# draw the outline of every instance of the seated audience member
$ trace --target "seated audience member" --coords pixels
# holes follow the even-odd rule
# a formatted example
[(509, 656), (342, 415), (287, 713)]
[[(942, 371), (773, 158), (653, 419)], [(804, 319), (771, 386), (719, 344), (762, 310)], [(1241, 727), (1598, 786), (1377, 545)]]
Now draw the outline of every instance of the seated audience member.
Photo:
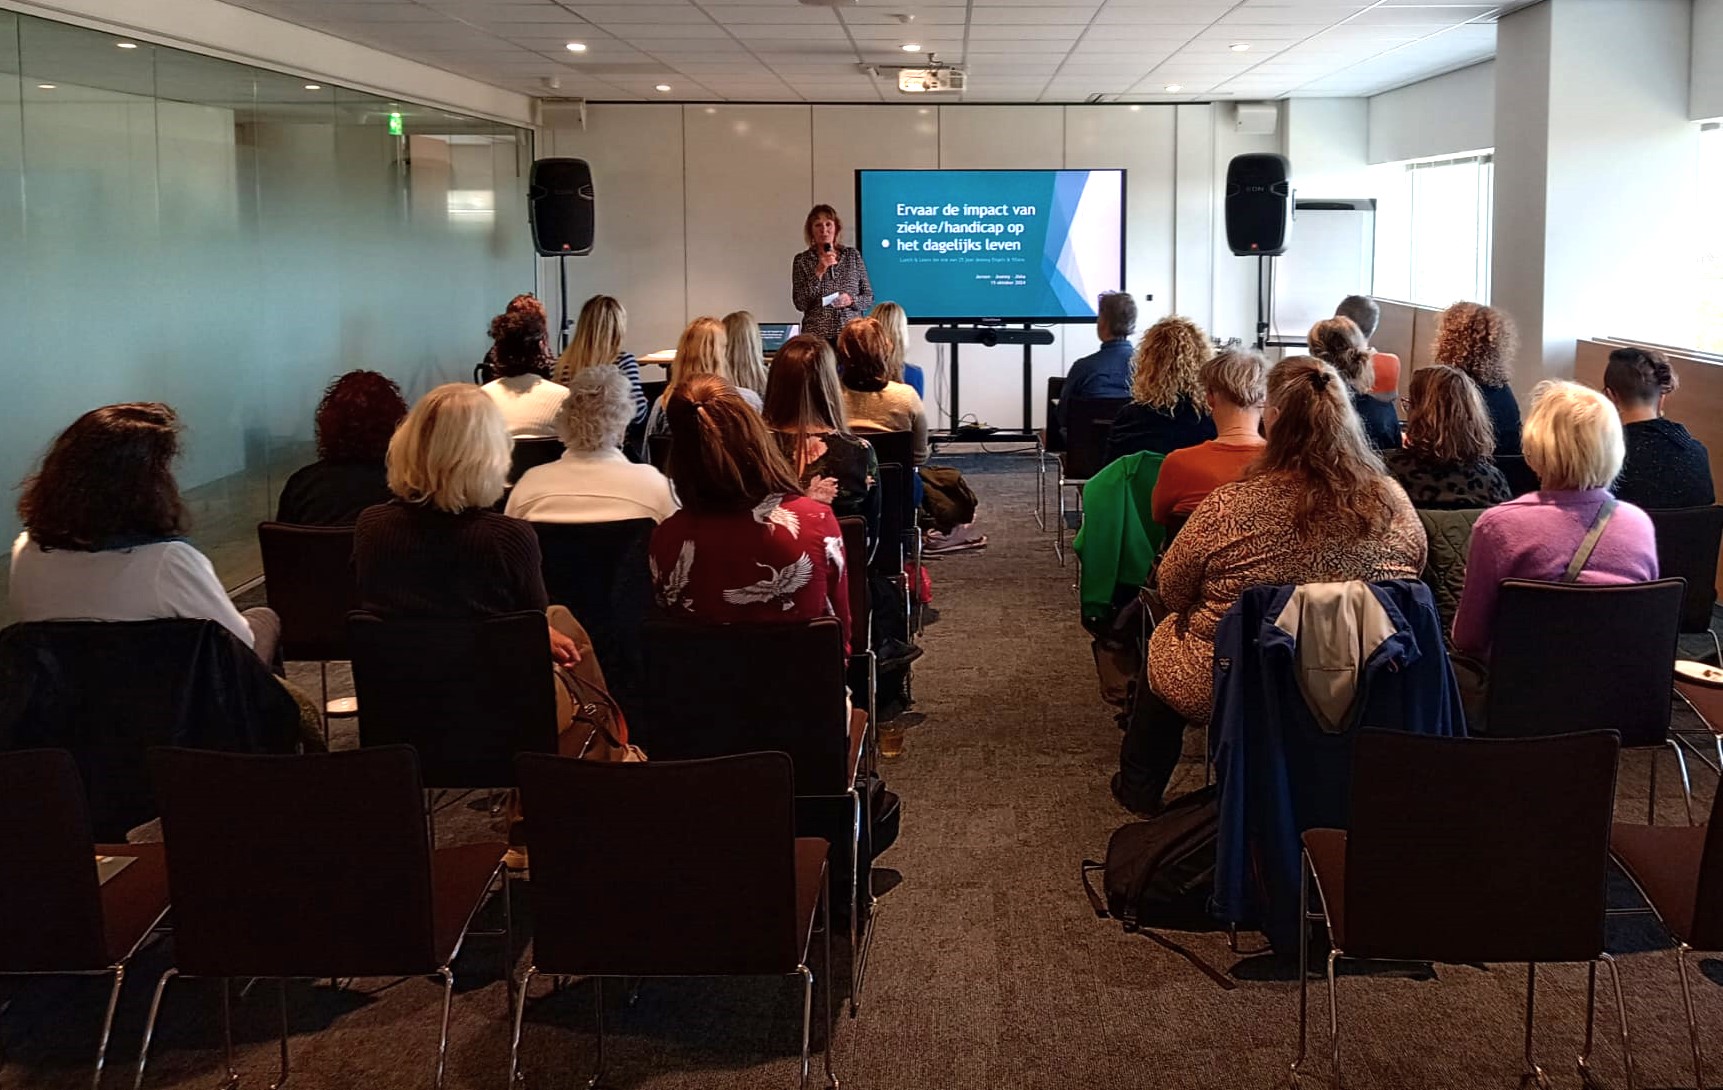
[(1653, 525), (1643, 511), (1629, 503), (1616, 501), (1607, 490), (1621, 469), (1625, 450), (1621, 423), (1605, 395), (1577, 383), (1546, 380), (1535, 388), (1523, 435), (1524, 456), (1541, 481), (1541, 489), (1493, 507), (1479, 516), (1471, 534), (1465, 582), (1454, 623), (1453, 643), (1456, 650), (1487, 660), (1500, 582), (1507, 579), (1562, 581), (1591, 529), (1602, 523), (1602, 533), (1574, 580), (1583, 583), (1618, 584), (1655, 580), (1659, 576)]
[[(394, 499), (363, 511), (356, 526), (353, 561), (362, 608), (385, 618), (472, 619), (530, 610), (544, 613), (548, 606), (537, 537), (527, 523), (492, 510), (504, 491), (511, 450), (510, 439), (492, 399), (468, 384), (446, 384), (430, 390), (413, 408), (391, 439), (387, 454), (388, 480)], [(560, 665), (573, 666), (591, 646), (576, 625), (562, 624), (553, 616), (548, 629), (553, 657)]]
[(1383, 452), (1383, 461), (1417, 509), (1473, 509), (1493, 506), (1513, 497), (1509, 483), (1491, 459), (1496, 440), (1492, 423), (1478, 386), (1465, 373), (1452, 367), (1432, 366), (1416, 370), (1410, 385), (1404, 447)]
[[(536, 316), (542, 324), (548, 325), (548, 320), (543, 303), (530, 293), (524, 293), (513, 297), (505, 309), (505, 314), (525, 313)], [(495, 333), (492, 332), (493, 344), (478, 369), (482, 381), (489, 382), (497, 377), (495, 370), (496, 346), (494, 342)], [(549, 373), (551, 358), (547, 337), (541, 335), (540, 352), (545, 373)]]
[(630, 424), (644, 423), (649, 409), (649, 403), (643, 391), (640, 370), (635, 356), (621, 347), (627, 330), (627, 314), (621, 303), (608, 295), (595, 295), (587, 300), (580, 311), (573, 337), (555, 364), (552, 374), (553, 381), (566, 386), (574, 375), (590, 367), (612, 365), (622, 373), (628, 382), (635, 408)]
[(1615, 405), (1623, 425), (1626, 459), (1612, 490), (1618, 499), (1649, 509), (1681, 508), (1711, 505), (1716, 501), (1707, 448), (1680, 424), (1663, 417), (1664, 399), (1677, 388), (1678, 380), (1666, 357), (1654, 350), (1623, 346), (1611, 352), (1604, 376), (1605, 393)]
[(17, 511), (24, 530), (15, 541), (11, 557), (9, 599), (12, 614), (21, 622), (66, 620), (135, 621), (171, 618), (209, 619), (218, 622), (279, 672), (279, 619), (269, 608), (235, 609), (209, 559), (185, 539), (189, 518), (172, 469), (179, 452), (180, 421), (173, 409), (162, 403), (126, 403), (106, 406), (84, 413), (52, 442), (37, 473), (23, 481)]
[(1371, 394), (1374, 377), (1371, 351), (1363, 334), (1350, 319), (1337, 317), (1318, 322), (1308, 333), (1307, 341), (1311, 354), (1334, 367), (1347, 380), (1355, 410), (1373, 448), (1383, 451), (1401, 446), (1401, 433), (1393, 401), (1381, 401)]
[(924, 371), (921, 367), (906, 362), (911, 338), (906, 311), (898, 304), (890, 301), (877, 304), (869, 315), (881, 323), (892, 345), (892, 349), (888, 359), (888, 379), (908, 384), (924, 401), (926, 396)]
[(502, 415), (510, 439), (554, 437), (554, 421), (567, 390), (547, 377), (551, 362), (542, 349), (545, 330), (543, 317), (522, 311), (498, 316), (492, 323), (491, 331), (494, 342), (494, 371), (498, 377), (479, 388), (496, 404)]
[(1096, 333), (1101, 343), (1097, 351), (1082, 357), (1071, 364), (1061, 388), (1054, 422), (1049, 434), (1062, 443), (1068, 417), (1068, 406), (1073, 399), (1097, 399), (1128, 398), (1132, 396), (1132, 348), (1130, 340), (1136, 329), (1138, 310), (1134, 298), (1126, 292), (1109, 292), (1101, 295), (1097, 305)]
[(750, 410), (735, 390), (716, 375), (699, 375), (675, 388), (667, 409), (673, 443), (670, 472), (682, 508), (662, 523), (652, 535), (651, 560), (658, 605), (673, 615), (710, 623), (785, 623), (834, 616), (840, 621), (847, 649), (851, 624), (841, 528), (830, 506), (800, 494), (795, 476), (757, 414)]
[(833, 351), (824, 339), (800, 334), (787, 342), (776, 352), (765, 392), (763, 419), (807, 496), (828, 503), (839, 516), (859, 515), (867, 518), (870, 541), (878, 529), (878, 459), (871, 445), (849, 432)]
[(277, 521), (308, 526), (352, 526), (363, 509), (390, 499), (384, 457), (394, 429), (408, 412), (397, 383), (374, 371), (355, 370), (338, 377), (328, 386), (314, 416), (318, 460), (292, 473), (283, 487), (278, 504)]
[[(1369, 393), (1380, 400), (1393, 402), (1397, 397), (1401, 371), (1401, 360), (1397, 355), (1378, 350), (1371, 346), (1372, 383)], [(1353, 295), (1345, 298), (1336, 308), (1335, 316), (1349, 319), (1357, 326), (1367, 342), (1374, 336), (1380, 322), (1380, 309), (1375, 300), (1367, 296)]]
[(1517, 336), (1513, 323), (1505, 312), (1478, 303), (1462, 302), (1449, 307), (1442, 315), (1433, 347), (1436, 362), (1463, 370), (1477, 383), (1491, 417), (1496, 439), (1494, 455), (1519, 455), (1521, 451), (1521, 420), (1518, 403), (1511, 387), (1511, 361), (1516, 348)]
[(1219, 486), (1199, 505), (1164, 555), (1157, 578), (1160, 594), (1171, 615), (1155, 627), (1149, 643), (1148, 685), (1140, 688), (1120, 754), (1121, 772), (1114, 779), (1114, 795), (1130, 810), (1155, 813), (1180, 758), (1185, 724), (1207, 722), (1212, 704), (1215, 630), (1224, 614), (1250, 586), (1356, 580), (1417, 579), (1425, 558), (1425, 537), (1415, 512), (1367, 443), (1344, 381), (1329, 365), (1303, 355), (1283, 360), (1270, 371), (1264, 420), (1268, 443), (1242, 480)]
[(926, 464), (929, 454), (926, 416), (921, 398), (907, 384), (889, 379), (888, 368), (892, 345), (881, 323), (873, 318), (858, 318), (846, 323), (838, 338), (837, 349), (845, 411), (849, 428), (856, 433), (912, 432), (913, 459), (916, 466)]
[[(680, 386), (702, 375), (713, 375), (734, 387), (728, 361), (728, 337), (723, 322), (713, 317), (700, 317), (691, 322), (682, 333), (669, 369), (669, 380), (664, 391), (651, 407), (645, 429), (647, 438), (670, 434), (666, 408), (671, 397)], [(746, 404), (758, 411), (763, 406), (759, 395), (750, 390), (737, 388), (737, 392)]]
[(569, 380), (569, 392), (556, 418), (557, 433), (566, 448), (558, 460), (526, 470), (509, 494), (505, 514), (532, 522), (555, 523), (594, 523), (646, 518), (662, 523), (676, 508), (667, 479), (654, 466), (630, 462), (619, 449), (635, 409), (627, 378), (613, 367), (596, 367), (579, 371)]
[(767, 370), (763, 353), (763, 342), (759, 325), (751, 312), (743, 310), (730, 313), (723, 320), (727, 343), (726, 361), (729, 379), (739, 392), (745, 390), (751, 392), (762, 404), (767, 382)]
[(1151, 499), (1152, 520), (1165, 527), (1173, 517), (1189, 515), (1216, 487), (1240, 479), (1249, 463), (1263, 451), (1266, 442), (1260, 432), (1269, 363), (1260, 353), (1244, 348), (1225, 349), (1203, 365), (1200, 372), (1208, 409), (1216, 425), (1218, 438), (1166, 454)]
[(1160, 319), (1145, 332), (1135, 352), (1130, 394), (1132, 401), (1115, 416), (1105, 453), (1108, 461), (1141, 451), (1166, 453), (1216, 438), (1215, 422), (1204, 409), (1200, 367), (1213, 355), (1208, 337), (1191, 320), (1176, 316)]

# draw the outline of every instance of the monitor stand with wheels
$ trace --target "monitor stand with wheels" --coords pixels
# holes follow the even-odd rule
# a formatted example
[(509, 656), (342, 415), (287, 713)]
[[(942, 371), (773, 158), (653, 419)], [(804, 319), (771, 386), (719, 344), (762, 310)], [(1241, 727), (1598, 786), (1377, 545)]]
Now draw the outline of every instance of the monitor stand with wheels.
[[(1033, 395), (1032, 351), (1034, 346), (1052, 344), (1055, 339), (1051, 330), (1024, 324), (1020, 327), (1009, 327), (1000, 322), (982, 322), (972, 325), (947, 324), (931, 327), (926, 334), (927, 341), (951, 345), (948, 415), (948, 428), (930, 431), (929, 440), (934, 444), (955, 442), (1010, 441), (1034, 442), (1037, 437), (1032, 423)], [(962, 424), (960, 406), (960, 347), (966, 343), (991, 347), (1001, 344), (1020, 344), (1022, 348), (1022, 421), (1020, 430), (986, 428)]]

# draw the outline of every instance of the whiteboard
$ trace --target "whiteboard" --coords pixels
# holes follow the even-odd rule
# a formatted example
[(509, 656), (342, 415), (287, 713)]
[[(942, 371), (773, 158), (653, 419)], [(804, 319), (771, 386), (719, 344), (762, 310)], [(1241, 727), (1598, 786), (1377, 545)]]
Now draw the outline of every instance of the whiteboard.
[(1275, 337), (1301, 340), (1312, 325), (1333, 315), (1336, 305), (1348, 295), (1373, 295), (1374, 280), (1375, 200), (1302, 198), (1295, 201), (1295, 220), (1286, 253), (1276, 260), (1271, 334)]

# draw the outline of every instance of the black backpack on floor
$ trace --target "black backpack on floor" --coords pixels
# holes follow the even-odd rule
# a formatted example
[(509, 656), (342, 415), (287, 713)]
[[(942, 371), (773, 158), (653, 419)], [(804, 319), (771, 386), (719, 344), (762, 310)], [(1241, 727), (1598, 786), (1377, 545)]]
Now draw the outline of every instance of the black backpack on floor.
[[(1081, 867), (1084, 888), (1098, 917), (1118, 919), (1128, 932), (1154, 926), (1179, 930), (1210, 930), (1216, 925), (1207, 912), (1207, 902), (1213, 891), (1218, 823), (1217, 789), (1210, 785), (1178, 799), (1155, 817), (1121, 826), (1110, 839), (1104, 863), (1085, 859)], [(1095, 891), (1090, 875), (1102, 871), (1105, 900)]]

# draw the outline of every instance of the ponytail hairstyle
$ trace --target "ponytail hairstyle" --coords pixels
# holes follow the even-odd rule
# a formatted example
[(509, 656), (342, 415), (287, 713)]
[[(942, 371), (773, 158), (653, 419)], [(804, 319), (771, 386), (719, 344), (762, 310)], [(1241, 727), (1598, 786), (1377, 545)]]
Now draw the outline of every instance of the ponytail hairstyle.
[(665, 411), (672, 440), (669, 474), (683, 509), (696, 514), (731, 514), (752, 511), (770, 496), (801, 494), (797, 479), (760, 418), (728, 383), (716, 374), (699, 374), (672, 388)]
[(1331, 366), (1311, 356), (1292, 356), (1280, 361), (1269, 373), (1267, 410), (1269, 423), (1266, 447), (1245, 473), (1246, 480), (1277, 473), (1287, 478), (1287, 491), (1296, 498), (1292, 524), (1299, 537), (1333, 536), (1361, 538), (1382, 534), (1394, 515), (1385, 467), (1365, 437), (1344, 379)]
[(1660, 351), (1638, 347), (1621, 347), (1610, 352), (1604, 376), (1604, 386), (1618, 404), (1636, 406), (1651, 405), (1660, 397), (1674, 392), (1678, 386), (1678, 379), (1667, 359)]
[(1372, 355), (1366, 338), (1360, 329), (1350, 318), (1335, 317), (1317, 322), (1308, 332), (1307, 343), (1312, 355), (1335, 368), (1358, 393), (1368, 392), (1373, 384)]

